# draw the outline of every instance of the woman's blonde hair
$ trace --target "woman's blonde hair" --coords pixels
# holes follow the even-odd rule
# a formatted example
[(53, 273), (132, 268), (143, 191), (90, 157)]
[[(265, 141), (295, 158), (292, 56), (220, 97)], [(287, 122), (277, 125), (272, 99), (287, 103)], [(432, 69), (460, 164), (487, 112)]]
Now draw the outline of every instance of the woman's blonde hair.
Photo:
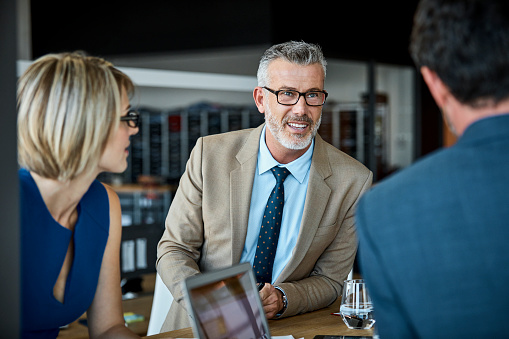
[(28, 67), (18, 82), (18, 161), (20, 166), (47, 178), (63, 181), (70, 180), (97, 167), (109, 137), (118, 126), (121, 113), (121, 97), (123, 88), (130, 97), (134, 91), (134, 86), (129, 77), (101, 58), (88, 56), (76, 53), (49, 54), (38, 59)]

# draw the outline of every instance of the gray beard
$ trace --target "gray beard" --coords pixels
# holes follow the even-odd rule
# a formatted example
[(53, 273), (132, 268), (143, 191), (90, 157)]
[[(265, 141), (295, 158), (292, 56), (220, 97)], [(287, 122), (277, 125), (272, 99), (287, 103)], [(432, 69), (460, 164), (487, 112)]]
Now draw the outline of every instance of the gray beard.
[(304, 149), (310, 145), (313, 139), (316, 135), (321, 123), (321, 113), (319, 119), (315, 124), (311, 119), (306, 116), (299, 118), (293, 120), (300, 121), (304, 121), (310, 123), (311, 129), (311, 133), (304, 136), (302, 136), (286, 133), (284, 129), (285, 126), (290, 117), (290, 116), (285, 117), (280, 125), (275, 117), (271, 112), (269, 107), (265, 107), (266, 109), (266, 124), (274, 138), (283, 146), (288, 149), (295, 150), (300, 150)]

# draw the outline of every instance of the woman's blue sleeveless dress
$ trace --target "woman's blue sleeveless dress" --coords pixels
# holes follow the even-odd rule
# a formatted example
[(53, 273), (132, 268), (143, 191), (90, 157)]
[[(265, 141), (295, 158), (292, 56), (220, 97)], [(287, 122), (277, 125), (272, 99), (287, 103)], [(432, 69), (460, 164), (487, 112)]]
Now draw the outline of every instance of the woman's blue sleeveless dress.
[[(22, 294), (21, 298), (22, 314), (22, 338), (55, 338), (59, 332), (59, 327), (71, 323), (81, 316), (88, 309), (94, 298), (103, 256), (108, 238), (109, 230), (109, 202), (106, 190), (102, 184), (97, 181), (93, 183), (78, 205), (78, 219), (73, 232), (57, 223), (50, 214), (32, 177), (27, 170), (21, 168), (19, 172), (20, 186), (21, 245), (21, 262)], [(66, 282), (63, 305), (54, 297), (53, 289), (62, 267), (70, 241), (74, 241), (74, 259)]]

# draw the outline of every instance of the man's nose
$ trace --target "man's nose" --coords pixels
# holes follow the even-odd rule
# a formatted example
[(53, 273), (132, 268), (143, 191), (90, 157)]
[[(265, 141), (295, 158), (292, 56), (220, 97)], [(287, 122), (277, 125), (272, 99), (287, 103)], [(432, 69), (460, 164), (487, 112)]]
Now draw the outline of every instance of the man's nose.
[(296, 104), (294, 105), (293, 106), (293, 112), (296, 114), (305, 114), (307, 111), (308, 106), (305, 100), (304, 96), (299, 96), (299, 98)]

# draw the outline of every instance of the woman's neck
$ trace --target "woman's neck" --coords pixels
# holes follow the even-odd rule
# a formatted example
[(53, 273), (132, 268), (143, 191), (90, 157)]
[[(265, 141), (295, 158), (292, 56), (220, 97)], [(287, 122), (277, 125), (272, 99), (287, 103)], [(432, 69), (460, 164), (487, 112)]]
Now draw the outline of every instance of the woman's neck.
[(33, 172), (30, 172), (38, 188), (46, 206), (52, 216), (59, 224), (68, 229), (73, 230), (78, 217), (77, 210), (77, 205), (88, 190), (94, 179), (86, 176), (80, 176), (67, 182), (63, 182), (56, 180), (43, 177)]

